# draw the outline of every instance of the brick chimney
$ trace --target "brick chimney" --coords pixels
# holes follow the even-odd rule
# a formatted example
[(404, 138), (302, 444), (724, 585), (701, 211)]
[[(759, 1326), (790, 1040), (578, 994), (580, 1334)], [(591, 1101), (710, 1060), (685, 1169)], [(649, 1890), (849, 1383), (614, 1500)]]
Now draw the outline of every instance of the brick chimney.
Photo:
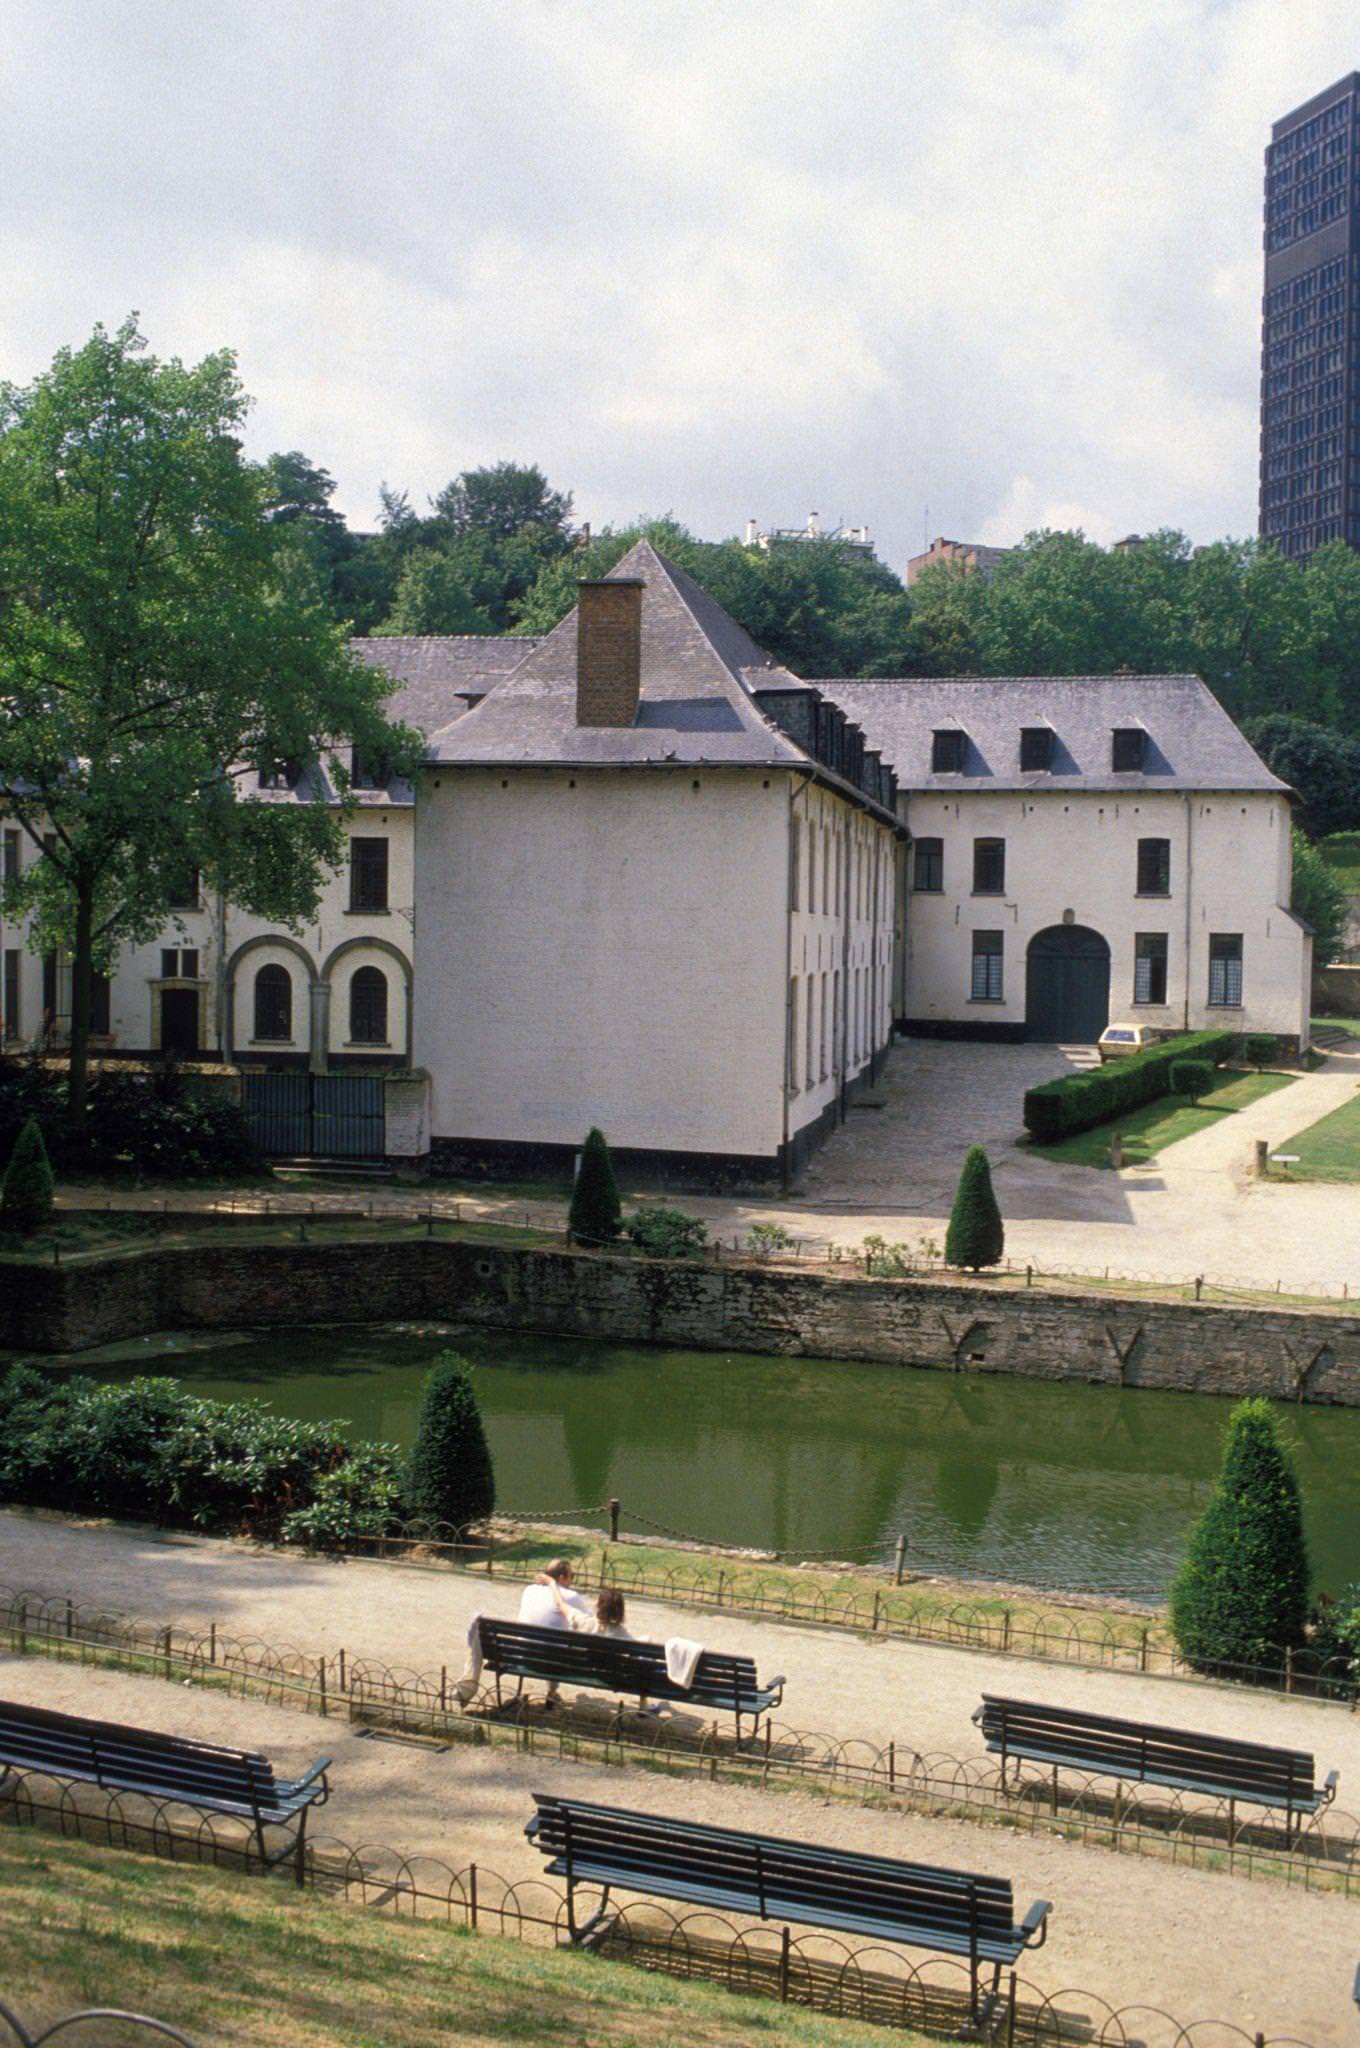
[(632, 727), (637, 708), (640, 688), (641, 604), (644, 582), (640, 579), (601, 579), (578, 583), (577, 724), (583, 727)]

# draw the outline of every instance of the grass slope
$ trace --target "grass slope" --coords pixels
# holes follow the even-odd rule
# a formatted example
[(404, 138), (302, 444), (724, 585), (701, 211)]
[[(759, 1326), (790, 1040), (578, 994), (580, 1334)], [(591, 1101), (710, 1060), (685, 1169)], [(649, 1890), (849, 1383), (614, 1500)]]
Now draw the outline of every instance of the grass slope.
[[(885, 2041), (881, 2030), (651, 1974), (634, 1967), (330, 1903), (270, 1881), (153, 1860), (31, 1831), (0, 1830), (0, 1986), (30, 2031), (87, 2005), (115, 2006), (162, 2018), (188, 2032), (199, 2048), (228, 2043), (253, 2048), (482, 2048), (507, 2042), (530, 2048), (736, 2048), (760, 2039), (780, 2048), (836, 2048)], [(922, 2037), (895, 2033), (907, 2045)]]
[(1122, 1134), (1125, 1164), (1147, 1164), (1169, 1146), (1291, 1083), (1296, 1076), (1278, 1073), (1251, 1074), (1217, 1069), (1211, 1089), (1196, 1106), (1179, 1097), (1165, 1097), (1088, 1131), (1078, 1133), (1052, 1146), (1033, 1146), (1033, 1155), (1067, 1163), (1101, 1167), (1110, 1166), (1110, 1139), (1116, 1129)]
[(1305, 1178), (1341, 1182), (1360, 1182), (1360, 1094), (1289, 1140), (1287, 1151), (1298, 1157), (1298, 1163), (1288, 1169), (1291, 1178)]

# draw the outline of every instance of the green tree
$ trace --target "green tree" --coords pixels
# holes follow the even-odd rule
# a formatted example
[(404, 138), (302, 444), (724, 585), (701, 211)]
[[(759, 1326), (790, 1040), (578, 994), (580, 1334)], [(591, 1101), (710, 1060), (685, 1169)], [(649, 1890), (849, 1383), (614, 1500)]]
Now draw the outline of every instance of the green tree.
[(1194, 1105), (1211, 1088), (1215, 1071), (1211, 1062), (1193, 1059), (1173, 1060), (1170, 1071), (1171, 1092), (1188, 1098)]
[(548, 530), (564, 549), (570, 541), (571, 494), (554, 491), (538, 466), (502, 462), (492, 466), (466, 471), (446, 485), (432, 503), (436, 519), (455, 535), (475, 530), (494, 539), (510, 539), (528, 525)]
[(412, 1516), (460, 1531), (491, 1516), (495, 1505), (494, 1470), (468, 1364), (459, 1354), (448, 1350), (437, 1357), (425, 1382), (415, 1443), (408, 1464), (405, 1489), (406, 1503)]
[(494, 630), (492, 619), (474, 600), (458, 564), (444, 550), (421, 546), (407, 555), (396, 588), (393, 604), (380, 626), (375, 628), (375, 636), (462, 634), (488, 634)]
[(21, 1235), (28, 1235), (40, 1228), (50, 1217), (54, 1208), (55, 1182), (40, 1127), (31, 1117), (23, 1126), (15, 1143), (0, 1191), (0, 1225)]
[(290, 522), (271, 521), (269, 478), (242, 460), (239, 436), (247, 404), (226, 351), (193, 366), (155, 360), (130, 320), (113, 336), (100, 329), (26, 388), (0, 386), (0, 782), (8, 810), (43, 856), (3, 887), (6, 916), (32, 915), (33, 947), (65, 946), (73, 957), (69, 1108), (77, 1126), (85, 1115), (92, 978), (121, 940), (149, 940), (163, 924), (167, 899), (188, 865), (208, 871), (243, 907), (272, 920), (293, 921), (313, 913), (323, 875), (342, 855), (341, 809), (318, 802), (259, 803), (247, 764), (307, 758), (325, 744), (350, 742), (409, 765), (420, 743), (382, 716), (388, 679), (350, 658)]
[(1294, 820), (1313, 840), (1360, 826), (1360, 743), (1333, 729), (1284, 713), (1274, 713), (1245, 723), (1244, 734), (1272, 772), (1291, 786), (1299, 798)]
[(982, 1146), (974, 1145), (968, 1151), (961, 1172), (946, 1235), (945, 1258), (948, 1265), (971, 1268), (975, 1272), (1000, 1261), (1004, 1251), (1004, 1228), (993, 1189), (987, 1155)]
[(637, 540), (645, 538), (688, 574), (768, 652), (803, 677), (909, 673), (916, 662), (910, 605), (900, 581), (884, 564), (833, 538), (772, 542), (767, 550), (737, 541), (702, 542), (669, 518), (644, 521), (623, 530), (603, 530), (584, 548), (548, 562), (513, 613), (517, 632), (549, 632), (575, 604), (579, 579), (606, 576)]
[(1349, 916), (1349, 902), (1340, 881), (1321, 853), (1296, 827), (1293, 833), (1292, 866), (1292, 909), (1313, 929), (1313, 958), (1316, 966), (1324, 966), (1334, 959), (1339, 951)]
[(1303, 1643), (1308, 1609), (1309, 1567), (1297, 1482), (1290, 1459), (1280, 1443), (1270, 1402), (1258, 1397), (1238, 1404), (1229, 1421), (1220, 1473), (1211, 1498), (1191, 1532), (1185, 1557), (1171, 1589), (1171, 1625), (1182, 1654), (1196, 1667), (1279, 1666), (1283, 1652)]
[(586, 1138), (569, 1205), (568, 1230), (572, 1240), (585, 1246), (606, 1243), (618, 1234), (622, 1209), (621, 1200), (607, 1143), (599, 1129), (592, 1127)]

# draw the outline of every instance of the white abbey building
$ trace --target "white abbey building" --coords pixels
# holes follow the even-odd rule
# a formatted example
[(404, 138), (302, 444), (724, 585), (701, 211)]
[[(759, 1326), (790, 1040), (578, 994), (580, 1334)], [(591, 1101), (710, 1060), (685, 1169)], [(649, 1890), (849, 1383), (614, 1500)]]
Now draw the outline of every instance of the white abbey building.
[[(692, 580), (642, 542), (545, 638), (372, 639), (353, 643), (358, 656), (393, 675), (392, 712), (427, 733), (430, 750), (414, 787), (357, 769), (348, 856), (307, 931), (294, 935), (244, 915), (190, 877), (157, 946), (127, 948), (100, 997), (98, 1053), (123, 1057), (172, 1050), (241, 1067), (256, 1101), (283, 1075), (387, 1075), (387, 1133), (369, 1148), (446, 1175), (562, 1176), (590, 1124), (604, 1129), (629, 1180), (680, 1187), (773, 1186), (790, 1176), (876, 1074), (895, 1027), (918, 1033), (1090, 1042), (1111, 1018), (1138, 1018), (1166, 1032), (1220, 1023), (1306, 1045), (1311, 939), (1290, 910), (1289, 798), (1196, 677), (800, 680), (774, 662)], [(70, 981), (61, 957), (35, 958), (16, 927), (0, 927), (0, 1011), (7, 1050), (61, 1040)], [(324, 757), (251, 793), (264, 802), (337, 801)], [(6, 827), (5, 861), (41, 857)]]

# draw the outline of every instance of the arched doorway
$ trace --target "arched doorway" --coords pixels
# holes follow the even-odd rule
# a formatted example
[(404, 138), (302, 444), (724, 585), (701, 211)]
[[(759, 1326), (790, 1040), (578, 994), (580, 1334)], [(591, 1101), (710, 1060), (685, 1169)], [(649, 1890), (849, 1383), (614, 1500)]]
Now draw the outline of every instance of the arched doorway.
[(1094, 1044), (1109, 1023), (1110, 949), (1100, 933), (1080, 925), (1057, 925), (1038, 932), (1029, 944), (1027, 963), (1025, 1036), (1031, 1040)]

